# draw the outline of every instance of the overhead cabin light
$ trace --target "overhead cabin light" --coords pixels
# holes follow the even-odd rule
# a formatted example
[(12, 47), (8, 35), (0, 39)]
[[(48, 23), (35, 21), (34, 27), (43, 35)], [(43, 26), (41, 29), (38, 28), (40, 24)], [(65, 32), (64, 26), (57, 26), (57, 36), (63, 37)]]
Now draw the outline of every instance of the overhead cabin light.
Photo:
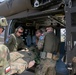
[(34, 7), (39, 7), (39, 1), (37, 0), (35, 0), (34, 5)]

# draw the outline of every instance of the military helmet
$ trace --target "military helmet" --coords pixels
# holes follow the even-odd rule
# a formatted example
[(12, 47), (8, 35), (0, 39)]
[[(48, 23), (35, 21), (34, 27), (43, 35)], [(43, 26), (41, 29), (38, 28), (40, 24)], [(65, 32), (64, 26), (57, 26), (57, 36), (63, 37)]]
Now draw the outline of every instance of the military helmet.
[(0, 27), (4, 27), (9, 25), (8, 24), (7, 21), (5, 17), (0, 17)]
[(51, 25), (51, 21), (52, 20), (48, 19), (47, 20), (46, 19), (44, 23), (45, 25), (46, 26), (50, 26)]
[(45, 20), (44, 25), (46, 27), (50, 27), (54, 28), (54, 27), (51, 20), (50, 19), (46, 19), (48, 20)]

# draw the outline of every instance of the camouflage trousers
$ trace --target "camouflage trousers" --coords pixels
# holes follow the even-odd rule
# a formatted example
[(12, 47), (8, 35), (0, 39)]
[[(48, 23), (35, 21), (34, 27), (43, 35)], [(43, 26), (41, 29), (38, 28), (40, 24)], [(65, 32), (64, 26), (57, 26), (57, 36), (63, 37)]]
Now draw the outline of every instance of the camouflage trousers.
[(56, 66), (56, 61), (55, 61), (51, 59), (47, 59), (43, 60), (43, 58), (40, 62), (40, 63), (37, 67), (35, 73), (35, 75), (56, 75), (55, 64)]

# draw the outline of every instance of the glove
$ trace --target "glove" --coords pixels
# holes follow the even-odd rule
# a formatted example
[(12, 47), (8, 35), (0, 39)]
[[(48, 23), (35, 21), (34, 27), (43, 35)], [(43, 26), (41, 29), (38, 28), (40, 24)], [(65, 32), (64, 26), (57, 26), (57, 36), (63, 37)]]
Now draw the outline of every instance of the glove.
[(33, 61), (30, 61), (28, 67), (29, 68), (33, 67), (35, 63), (34, 59)]

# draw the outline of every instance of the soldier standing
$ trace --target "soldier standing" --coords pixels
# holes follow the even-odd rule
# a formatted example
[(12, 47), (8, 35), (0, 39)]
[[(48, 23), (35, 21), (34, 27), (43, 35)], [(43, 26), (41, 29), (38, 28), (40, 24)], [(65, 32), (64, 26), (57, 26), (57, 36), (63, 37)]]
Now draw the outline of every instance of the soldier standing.
[[(0, 47), (0, 75), (10, 75), (10, 63), (9, 65), (10, 61), (9, 50), (5, 45), (1, 44)], [(0, 34), (4, 31), (4, 27), (8, 25), (6, 19), (7, 18), (1, 17), (0, 20)]]
[(55, 67), (56, 63), (56, 60), (58, 60), (53, 57), (58, 56), (53, 54), (55, 52), (56, 53), (58, 49), (59, 42), (56, 36), (54, 35), (53, 28), (52, 26), (47, 25), (46, 30), (47, 32), (44, 36), (43, 34), (43, 38), (38, 39), (42, 41), (38, 41), (38, 45), (37, 43), (38, 47), (38, 49), (41, 50), (42, 48), (42, 52), (40, 52), (40, 64), (37, 66), (36, 73), (35, 75), (56, 75)]
[(36, 33), (36, 45), (38, 43), (39, 39), (39, 38), (42, 34), (42, 30), (37, 30)]
[(26, 49), (26, 47), (21, 37), (21, 36), (23, 33), (24, 29), (23, 28), (19, 26), (19, 27), (15, 29), (15, 33), (11, 34), (7, 43), (6, 44), (10, 51), (11, 52), (16, 51), (20, 48)]

